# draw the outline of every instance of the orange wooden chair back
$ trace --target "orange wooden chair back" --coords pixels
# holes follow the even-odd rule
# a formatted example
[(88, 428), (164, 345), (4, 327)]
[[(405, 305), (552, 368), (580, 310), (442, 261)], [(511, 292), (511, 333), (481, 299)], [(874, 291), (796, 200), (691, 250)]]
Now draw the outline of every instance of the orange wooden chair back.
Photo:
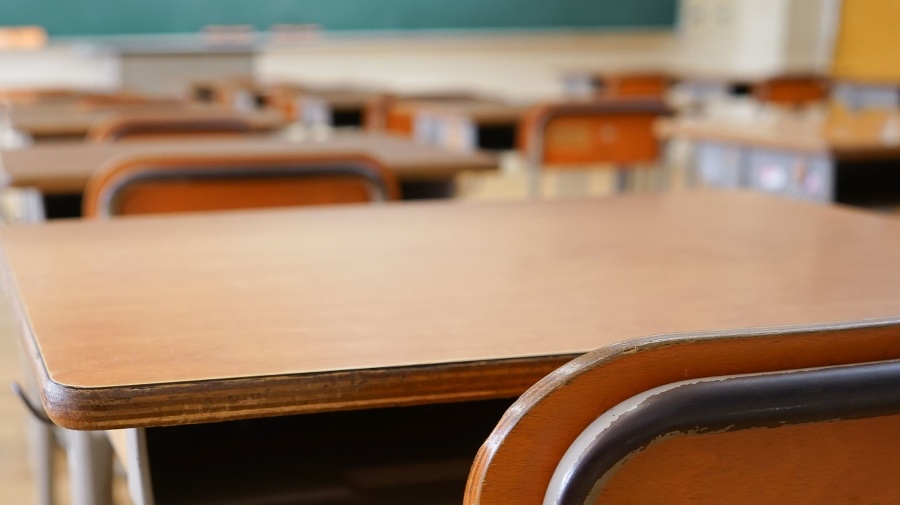
[(672, 82), (672, 78), (666, 74), (650, 73), (644, 74), (637, 73), (631, 74), (611, 75), (602, 79), (602, 84), (598, 92), (598, 97), (609, 98), (645, 98), (664, 99)]
[(569, 165), (604, 163), (623, 165), (651, 162), (658, 159), (660, 147), (654, 124), (659, 117), (670, 112), (664, 101), (629, 99), (625, 100), (605, 100), (538, 105), (527, 113), (519, 130), (519, 147), (533, 166), (546, 166), (560, 168)]
[(386, 109), (384, 113), (384, 130), (390, 134), (406, 138), (412, 138), (414, 134), (414, 111), (410, 105), (399, 102), (389, 101)]
[(900, 456), (900, 320), (773, 330), (662, 336), (624, 342), (592, 352), (565, 365), (534, 385), (507, 411), (478, 454), (468, 479), (466, 505), (603, 503), (607, 504), (728, 504), (900, 503), (900, 481), (895, 475)]
[(829, 86), (826, 79), (816, 76), (785, 76), (773, 78), (758, 84), (754, 87), (754, 95), (759, 101), (789, 106), (799, 106), (817, 103), (824, 103), (829, 97)]
[(379, 95), (368, 101), (364, 108), (364, 126), (367, 131), (378, 132), (384, 131), (394, 135), (409, 138), (413, 136), (415, 127), (415, 101), (427, 101), (448, 102), (478, 100), (478, 95), (462, 91), (448, 91), (446, 92), (430, 92), (411, 94), (406, 94), (400, 97), (389, 94)]
[(136, 158), (115, 164), (91, 178), (84, 193), (83, 214), (87, 218), (107, 217), (115, 215), (150, 214), (298, 206), (395, 200), (399, 197), (398, 185), (392, 173), (375, 160), (363, 155), (348, 154), (339, 156), (249, 155), (165, 156)]

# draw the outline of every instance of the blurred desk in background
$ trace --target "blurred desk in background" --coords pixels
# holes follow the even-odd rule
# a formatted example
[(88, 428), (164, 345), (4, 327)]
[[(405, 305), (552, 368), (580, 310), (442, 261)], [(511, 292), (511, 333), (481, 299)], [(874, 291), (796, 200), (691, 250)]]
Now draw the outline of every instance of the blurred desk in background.
[(255, 136), (215, 140), (211, 139), (157, 140), (96, 144), (68, 142), (34, 146), (27, 148), (0, 152), (0, 156), (11, 186), (36, 187), (46, 195), (79, 195), (92, 174), (102, 169), (109, 161), (126, 157), (160, 154), (171, 155), (199, 153), (284, 153), (329, 154), (356, 153), (371, 156), (392, 170), (401, 183), (405, 197), (452, 196), (454, 178), (459, 172), (497, 169), (498, 161), (494, 156), (479, 152), (459, 152), (391, 136), (344, 132), (339, 132), (320, 139), (291, 140), (284, 135)]
[(694, 165), (698, 182), (714, 187), (727, 188), (749, 188), (782, 195), (821, 202), (836, 202), (876, 207), (900, 204), (900, 116), (875, 112), (856, 115), (833, 114), (825, 118), (805, 118), (801, 116), (788, 116), (739, 120), (682, 118), (662, 121), (657, 125), (661, 137), (690, 140), (694, 145)]
[[(399, 116), (403, 114), (408, 115), (411, 127), (410, 136), (417, 140), (457, 150), (472, 151), (478, 149), (501, 150), (515, 150), (520, 123), (529, 109), (528, 105), (473, 95), (469, 97), (411, 100), (401, 101), (394, 105), (391, 113), (394, 117), (392, 125), (397, 126)], [(399, 130), (394, 131), (390, 131), (403, 134), (407, 132)]]
[(563, 75), (564, 86), (567, 94), (575, 97), (592, 98), (620, 98), (629, 97), (662, 99), (666, 97), (674, 79), (669, 73), (661, 69), (595, 69), (570, 70)]
[(28, 135), (36, 141), (51, 140), (83, 140), (91, 128), (100, 120), (112, 114), (141, 114), (180, 116), (219, 116), (223, 114), (239, 114), (248, 120), (252, 131), (264, 132), (274, 130), (285, 126), (286, 121), (281, 114), (275, 111), (251, 111), (238, 113), (221, 108), (193, 105), (188, 102), (172, 101), (143, 104), (115, 104), (90, 106), (74, 103), (45, 103), (11, 106), (6, 112), (9, 125), (15, 130)]
[(261, 48), (254, 39), (246, 43), (234, 44), (211, 44), (202, 37), (194, 35), (168, 35), (164, 37), (156, 37), (151, 44), (139, 39), (115, 41), (110, 44), (119, 57), (120, 65), (121, 85), (126, 89), (153, 94), (183, 95), (188, 91), (189, 83), (197, 80), (226, 78), (254, 74), (255, 60)]

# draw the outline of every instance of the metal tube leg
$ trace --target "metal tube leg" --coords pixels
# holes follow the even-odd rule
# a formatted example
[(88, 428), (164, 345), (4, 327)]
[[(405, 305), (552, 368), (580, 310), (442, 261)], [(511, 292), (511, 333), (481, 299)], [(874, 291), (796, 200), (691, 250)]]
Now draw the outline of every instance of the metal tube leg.
[(55, 501), (55, 452), (57, 445), (55, 427), (37, 414), (44, 414), (42, 409), (37, 412), (31, 406), (40, 405), (40, 392), (34, 377), (26, 365), (26, 361), (21, 346), (16, 346), (23, 366), (24, 389), (14, 385), (13, 390), (19, 394), (29, 414), (26, 421), (26, 429), (28, 445), (28, 450), (34, 481), (35, 503), (39, 505), (53, 505)]
[(71, 492), (71, 505), (112, 505), (112, 449), (104, 433), (100, 432), (80, 431), (67, 430), (67, 451)]
[(54, 505), (54, 463), (55, 439), (53, 431), (53, 427), (30, 415), (27, 420), (27, 428), (30, 457), (33, 471), (35, 490), (35, 503), (39, 505)]
[(615, 188), (616, 194), (621, 194), (627, 192), (629, 188), (629, 180), (631, 175), (629, 172), (628, 167), (624, 166), (617, 166), (615, 170), (616, 170), (616, 177)]

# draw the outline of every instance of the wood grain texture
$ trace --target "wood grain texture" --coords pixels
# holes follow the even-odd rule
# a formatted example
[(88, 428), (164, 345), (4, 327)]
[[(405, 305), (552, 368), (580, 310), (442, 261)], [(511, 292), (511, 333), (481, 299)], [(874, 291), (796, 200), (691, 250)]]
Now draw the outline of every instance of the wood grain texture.
[[(532, 386), (507, 412), (479, 452), (468, 480), (466, 505), (514, 504), (541, 504), (553, 471), (574, 439), (602, 413), (637, 394), (662, 385), (698, 378), (850, 364), (900, 358), (900, 319), (875, 322), (799, 328), (659, 336), (617, 343), (575, 359)], [(741, 480), (717, 489), (714, 484), (733, 472), (729, 467), (742, 459), (716, 459), (715, 452), (690, 451), (684, 460), (692, 464), (672, 464), (672, 458), (660, 455), (673, 468), (667, 477), (655, 456), (648, 456), (635, 469), (643, 485), (632, 491), (636, 476), (628, 470), (620, 470), (623, 481), (610, 488), (610, 503), (648, 503), (637, 498), (666, 496), (666, 503), (697, 503), (698, 497), (712, 498), (714, 503), (758, 503), (761, 495), (750, 495), (740, 499), (721, 498), (740, 488)], [(743, 456), (754, 465), (741, 466), (748, 481), (781, 465), (789, 469), (792, 456), (760, 466), (762, 450), (777, 448), (758, 438), (753, 450)], [(852, 429), (848, 437), (859, 436), (867, 428), (878, 429), (869, 434), (884, 433), (884, 422), (863, 423), (863, 429)], [(836, 429), (825, 426), (800, 434), (800, 441), (819, 435), (837, 434)], [(709, 449), (725, 450), (722, 439), (701, 442)], [(826, 477), (841, 469), (822, 464), (818, 467)], [(822, 450), (841, 444), (835, 440), (815, 442)], [(756, 479), (757, 487), (773, 486), (779, 477), (775, 476), (761, 484)], [(676, 453), (685, 446), (674, 439), (661, 444), (674, 444)], [(787, 442), (790, 436), (774, 435), (773, 443)], [(709, 470), (699, 476), (692, 471), (695, 461), (698, 469)], [(788, 483), (783, 492), (797, 492)], [(887, 421), (896, 428), (896, 416)], [(755, 434), (733, 435), (740, 439)], [(682, 480), (689, 473), (695, 478)], [(896, 462), (896, 453), (888, 459)]]
[(81, 193), (90, 177), (109, 163), (129, 157), (158, 155), (191, 156), (210, 154), (257, 155), (332, 155), (350, 152), (363, 153), (381, 162), (402, 181), (451, 178), (461, 171), (495, 169), (498, 165), (497, 158), (489, 154), (455, 152), (390, 136), (341, 132), (321, 141), (308, 140), (295, 142), (281, 136), (252, 136), (239, 139), (219, 140), (204, 139), (160, 140), (98, 145), (75, 143), (40, 145), (25, 149), (2, 152), (3, 166), (13, 186), (36, 187), (46, 193)]
[(694, 505), (712, 504), (753, 505), (761, 503), (784, 503), (812, 505), (826, 503), (897, 503), (900, 499), (900, 486), (894, 472), (900, 462), (900, 439), (897, 435), (900, 415), (798, 425), (672, 438), (636, 455), (606, 485), (596, 501), (605, 505), (658, 503)]
[(837, 321), (900, 314), (900, 275), (895, 262), (900, 245), (900, 222), (881, 216), (752, 194), (705, 192), (573, 202), (477, 205), (439, 203), (123, 219), (107, 222), (61, 222), (0, 230), (4, 267), (21, 316), (23, 341), (43, 382), (45, 406), (58, 423), (75, 428), (110, 428), (236, 418), (319, 409), (495, 397), (519, 393), (562, 359), (623, 340), (657, 333)]

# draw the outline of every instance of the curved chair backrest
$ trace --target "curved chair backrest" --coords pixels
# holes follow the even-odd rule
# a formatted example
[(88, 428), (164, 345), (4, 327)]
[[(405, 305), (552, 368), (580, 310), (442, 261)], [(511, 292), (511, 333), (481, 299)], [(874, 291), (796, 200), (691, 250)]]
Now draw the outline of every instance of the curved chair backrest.
[(799, 106), (817, 103), (823, 103), (829, 98), (829, 83), (824, 77), (816, 76), (789, 76), (774, 77), (756, 84), (753, 89), (755, 98), (761, 101), (776, 104), (791, 106)]
[(135, 139), (171, 136), (196, 135), (247, 134), (253, 130), (253, 126), (247, 118), (235, 115), (187, 114), (175, 112), (171, 114), (145, 115), (137, 114), (111, 114), (100, 119), (93, 124), (87, 134), (87, 139), (96, 143), (117, 141), (125, 139)]
[(364, 128), (371, 132), (387, 132), (393, 135), (405, 137), (412, 137), (414, 132), (414, 103), (418, 101), (435, 102), (459, 102), (474, 101), (479, 99), (479, 95), (465, 91), (450, 91), (442, 91), (414, 93), (407, 93), (399, 96), (387, 93), (378, 95), (369, 100), (364, 107)]
[(611, 100), (579, 101), (539, 105), (531, 109), (524, 118), (519, 133), (519, 147), (534, 168), (544, 165), (555, 166), (571, 164), (609, 163), (622, 165), (655, 161), (659, 155), (659, 143), (654, 130), (654, 123), (660, 116), (670, 114), (671, 110), (663, 101), (651, 99), (618, 99)]
[(398, 199), (398, 185), (391, 172), (376, 161), (364, 155), (319, 156), (230, 154), (198, 156), (156, 156), (130, 159), (113, 165), (91, 178), (84, 192), (83, 215), (90, 218), (103, 218), (115, 215), (184, 212), (382, 201)]
[(509, 409), (481, 449), (470, 473), (465, 504), (627, 504), (890, 503), (900, 502), (900, 482), (895, 475), (900, 456), (900, 320), (774, 330), (665, 336), (628, 341), (581, 356), (538, 382)]
[(614, 74), (598, 79), (600, 86), (597, 93), (599, 97), (618, 98), (627, 98), (634, 97), (664, 99), (673, 81), (672, 77), (666, 74), (656, 72), (636, 73), (630, 73)]

